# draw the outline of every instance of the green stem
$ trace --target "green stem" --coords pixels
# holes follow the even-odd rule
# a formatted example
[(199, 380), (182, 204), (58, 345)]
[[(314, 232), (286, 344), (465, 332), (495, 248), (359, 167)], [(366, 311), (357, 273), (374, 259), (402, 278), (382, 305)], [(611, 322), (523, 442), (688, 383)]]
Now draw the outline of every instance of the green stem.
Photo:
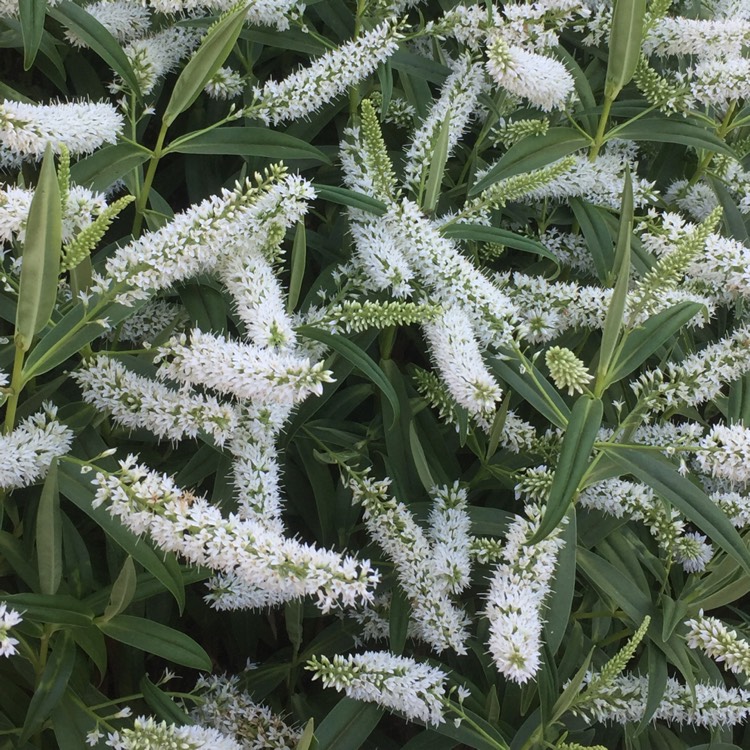
[(589, 160), (594, 161), (598, 155), (601, 148), (605, 141), (606, 128), (614, 98), (610, 96), (605, 95), (602, 112), (600, 117), (596, 134), (589, 153)]
[[(689, 182), (690, 187), (695, 185), (705, 173), (715, 156), (715, 152), (709, 152), (701, 159), (695, 172)], [(731, 119), (734, 113), (736, 105), (736, 101), (732, 102), (725, 116), (716, 131), (716, 135), (720, 138), (724, 138), (732, 128), (731, 124)]]
[(163, 154), (163, 146), (169, 124), (163, 122), (147, 170), (143, 185), (137, 200), (135, 208), (135, 216), (132, 233), (134, 238), (138, 238), (140, 236), (144, 215), (148, 201), (150, 191), (155, 175), (158, 164)]
[(7, 434), (13, 430), (19, 397), (24, 385), (23, 378), (23, 366), (25, 351), (16, 343), (15, 355), (10, 388), (11, 392), (7, 402), (6, 412), (4, 426), (4, 432)]

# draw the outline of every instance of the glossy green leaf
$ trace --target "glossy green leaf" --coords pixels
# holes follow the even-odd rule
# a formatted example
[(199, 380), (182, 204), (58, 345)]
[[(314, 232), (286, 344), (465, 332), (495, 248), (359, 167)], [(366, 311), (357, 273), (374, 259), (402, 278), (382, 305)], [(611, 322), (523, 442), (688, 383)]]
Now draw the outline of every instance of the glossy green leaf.
[(30, 348), (34, 335), (46, 325), (52, 313), (56, 299), (62, 243), (62, 217), (59, 188), (52, 149), (48, 144), (44, 157), (38, 183), (30, 206), (24, 245), (15, 328), (16, 344), (26, 352)]
[(545, 135), (529, 136), (511, 146), (496, 164), (476, 183), (469, 190), (469, 196), (475, 196), (498, 181), (519, 174), (536, 170), (590, 145), (590, 141), (574, 128), (550, 128)]
[(542, 256), (559, 265), (557, 257), (543, 246), (540, 242), (502, 228), (482, 225), (478, 224), (456, 223), (447, 226), (441, 229), (441, 234), (447, 238), (480, 242), (504, 245), (525, 252)]
[(383, 202), (361, 193), (348, 189), (330, 185), (315, 183), (314, 188), (319, 198), (336, 204), (349, 206), (380, 216), (385, 214), (389, 207)]
[(180, 726), (188, 726), (195, 723), (188, 713), (181, 708), (176, 702), (149, 679), (146, 674), (140, 679), (139, 688), (145, 701), (152, 710), (155, 716), (160, 720)]
[(554, 387), (547, 380), (537, 368), (532, 365), (522, 367), (512, 354), (508, 352), (500, 352), (508, 355), (508, 359), (504, 360), (492, 357), (488, 359), (495, 374), (507, 383), (511, 390), (523, 397), (528, 403), (553, 424), (564, 430), (570, 417), (570, 409)]
[(118, 576), (113, 585), (108, 603), (101, 618), (102, 621), (106, 621), (123, 612), (131, 602), (135, 594), (136, 588), (136, 572), (132, 557), (128, 555), (125, 560)]
[(342, 698), (320, 723), (315, 733), (318, 743), (318, 750), (358, 750), (374, 730), (383, 715), (383, 710), (374, 704), (357, 701), (347, 698)]
[(637, 328), (629, 331), (606, 378), (607, 385), (622, 379), (631, 373), (642, 364), (661, 347), (665, 345), (684, 325), (706, 308), (702, 304), (694, 302), (681, 302), (653, 316)]
[(635, 736), (640, 735), (652, 722), (653, 717), (662, 701), (666, 692), (668, 673), (668, 665), (663, 652), (652, 643), (647, 643), (648, 661), (648, 688), (644, 713), (635, 731)]
[(157, 622), (140, 617), (120, 614), (107, 621), (97, 621), (97, 625), (104, 635), (148, 653), (154, 654), (173, 663), (199, 670), (210, 671), (212, 667), (211, 659), (202, 647), (187, 635), (180, 631)]
[(407, 637), (409, 620), (412, 612), (412, 608), (408, 598), (402, 588), (394, 582), (391, 589), (392, 593), (389, 617), (389, 644), (391, 652), (398, 655), (402, 654), (406, 643)]
[(556, 529), (567, 513), (590, 461), (594, 443), (601, 425), (603, 413), (603, 405), (601, 400), (584, 394), (579, 397), (573, 408), (563, 440), (561, 451), (546, 503), (546, 507), (538, 529), (528, 543), (533, 544), (540, 542)]
[(594, 265), (598, 279), (603, 283), (607, 282), (614, 264), (614, 257), (613, 240), (606, 221), (606, 212), (600, 207), (591, 205), (585, 201), (574, 198), (570, 200), (570, 205), (584, 237)]
[(633, 122), (614, 129), (607, 136), (626, 140), (675, 143), (697, 148), (704, 149), (736, 158), (736, 156), (724, 141), (703, 126), (671, 118), (657, 117), (643, 117)]
[(569, 510), (567, 522), (561, 534), (564, 545), (558, 554), (554, 577), (551, 587), (551, 593), (546, 603), (547, 611), (545, 622), (545, 640), (552, 655), (556, 654), (562, 642), (569, 623), (572, 603), (575, 591), (576, 575), (576, 551), (577, 529), (575, 507)]
[(48, 7), (47, 13), (61, 23), (78, 37), (121, 77), (131, 91), (140, 97), (140, 90), (137, 78), (126, 55), (117, 41), (112, 35), (102, 24), (83, 8), (69, 0), (64, 0), (52, 7)]
[(71, 179), (74, 183), (87, 187), (96, 192), (105, 192), (118, 180), (139, 167), (149, 159), (151, 154), (149, 150), (130, 143), (121, 143), (103, 147), (92, 154), (80, 160), (71, 166)]
[(39, 729), (61, 699), (65, 691), (73, 670), (76, 654), (76, 648), (70, 631), (66, 631), (59, 634), (53, 641), (51, 652), (30, 702), (19, 741), (21, 746)]
[(220, 18), (209, 30), (202, 40), (198, 50), (192, 55), (180, 74), (172, 89), (171, 96), (163, 115), (163, 124), (168, 126), (183, 112), (193, 104), (208, 83), (229, 56), (240, 34), (248, 11), (244, 4), (239, 4)]
[(646, 11), (646, 0), (615, 0), (609, 39), (609, 49), (605, 88), (605, 96), (613, 101), (625, 85), (629, 83), (635, 72), (641, 52), (641, 48), (644, 30), (644, 22)]
[(710, 538), (713, 543), (722, 549), (738, 563), (746, 573), (750, 573), (750, 552), (740, 535), (724, 513), (700, 488), (678, 472), (677, 467), (660, 454), (648, 452), (622, 446), (613, 446), (606, 449), (607, 454), (619, 465), (624, 473), (631, 474), (650, 487)]
[(196, 134), (189, 133), (175, 140), (164, 150), (167, 153), (254, 156), (278, 160), (284, 159), (313, 160), (324, 163), (330, 163), (330, 159), (320, 150), (301, 139), (265, 128), (257, 127), (220, 127)]
[(55, 459), (51, 464), (40, 495), (40, 499), (36, 522), (35, 538), (40, 589), (41, 594), (53, 595), (57, 592), (62, 576), (62, 524), (57, 477), (58, 473), (58, 463)]
[(46, 0), (18, 0), (18, 8), (21, 25), (24, 47), (24, 70), (28, 71), (32, 67), (40, 46), (44, 29), (44, 23), (47, 4)]
[(347, 339), (340, 335), (327, 333), (311, 326), (304, 325), (297, 329), (304, 336), (323, 343), (352, 364), (364, 375), (374, 383), (388, 400), (394, 413), (394, 421), (399, 417), (399, 401), (395, 390), (383, 372), (371, 358), (363, 350)]
[(303, 221), (299, 221), (296, 227), (291, 256), (291, 263), (290, 278), (287, 299), (287, 310), (289, 313), (293, 312), (298, 303), (303, 280), (306, 266), (307, 245), (305, 225)]
[(23, 611), (28, 619), (44, 623), (75, 626), (84, 628), (90, 626), (95, 614), (83, 603), (68, 594), (47, 595), (43, 594), (21, 593), (23, 594), (4, 595), (0, 598), (19, 611)]
[(413, 460), (420, 480), (425, 490), (430, 491), (436, 486), (436, 483), (429, 465), (425, 452), (415, 428), (414, 423), (411, 422), (409, 428), (409, 443)]
[(630, 239), (633, 227), (633, 197), (632, 180), (627, 169), (624, 183), (620, 214), (620, 220), (615, 257), (616, 269), (616, 281), (605, 319), (602, 336), (596, 380), (596, 393), (601, 394), (607, 381), (610, 365), (615, 349), (620, 338), (630, 278), (631, 260)]
[(317, 740), (314, 734), (315, 725), (314, 722), (314, 718), (311, 717), (307, 722), (294, 750), (315, 750), (318, 746)]
[(438, 201), (449, 152), (449, 143), (451, 123), (451, 112), (449, 107), (438, 130), (430, 149), (431, 155), (424, 192), (421, 203), (422, 207), (426, 212), (431, 213), (435, 210)]

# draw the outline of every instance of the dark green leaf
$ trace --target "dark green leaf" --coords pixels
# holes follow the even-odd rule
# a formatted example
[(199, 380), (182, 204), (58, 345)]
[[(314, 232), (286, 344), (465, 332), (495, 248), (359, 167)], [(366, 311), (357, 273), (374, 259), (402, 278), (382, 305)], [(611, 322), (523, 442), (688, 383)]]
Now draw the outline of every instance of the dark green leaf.
[(60, 583), (62, 574), (62, 524), (57, 480), (58, 468), (58, 463), (55, 459), (50, 466), (40, 497), (39, 507), (36, 522), (36, 533), (35, 538), (40, 586), (41, 593), (51, 595), (56, 593)]
[(105, 192), (117, 181), (133, 170), (136, 169), (150, 158), (151, 152), (144, 148), (128, 143), (105, 146), (71, 166), (71, 179), (74, 183), (87, 187), (96, 192)]
[(152, 653), (173, 663), (200, 670), (210, 671), (212, 667), (211, 659), (201, 646), (186, 634), (160, 623), (143, 618), (126, 615), (118, 615), (107, 621), (97, 621), (97, 625), (104, 635), (148, 653)]
[(305, 141), (286, 134), (259, 127), (220, 127), (196, 134), (189, 133), (177, 139), (165, 149), (165, 153), (172, 153), (253, 156), (275, 159), (309, 159), (330, 164), (330, 159), (321, 151)]
[(44, 21), (46, 13), (46, 0), (18, 0), (18, 7), (21, 24), (24, 46), (24, 70), (28, 71), (32, 66), (38, 52), (44, 30)]
[(645, 117), (611, 130), (608, 136), (626, 140), (677, 143), (696, 148), (704, 149), (736, 158), (734, 152), (727, 146), (725, 142), (704, 127), (676, 119), (660, 117)]
[(388, 206), (383, 202), (352, 190), (331, 185), (327, 185), (315, 183), (314, 187), (317, 194), (318, 198), (337, 204), (349, 206), (377, 215), (383, 215), (388, 211)]
[(374, 704), (361, 702), (344, 697), (327, 715), (320, 724), (315, 734), (318, 741), (318, 750), (358, 750), (364, 743), (378, 724), (384, 711)]
[(504, 245), (524, 252), (536, 254), (549, 259), (559, 266), (558, 258), (543, 246), (540, 242), (504, 229), (477, 224), (458, 223), (449, 225), (441, 229), (441, 234), (447, 238), (473, 241)]
[(190, 725), (194, 723), (193, 719), (169, 696), (150, 680), (145, 674), (140, 681), (139, 688), (143, 695), (144, 700), (152, 710), (157, 718), (163, 721), (180, 726)]

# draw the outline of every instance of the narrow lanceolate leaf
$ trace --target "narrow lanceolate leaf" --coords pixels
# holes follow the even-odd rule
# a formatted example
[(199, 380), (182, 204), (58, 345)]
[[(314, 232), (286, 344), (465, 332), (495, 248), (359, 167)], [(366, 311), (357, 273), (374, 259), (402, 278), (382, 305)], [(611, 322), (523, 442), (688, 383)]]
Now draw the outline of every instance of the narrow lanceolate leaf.
[(448, 154), (451, 118), (450, 108), (442, 122), (434, 142), (432, 152), (432, 159), (430, 164), (422, 202), (422, 206), (426, 212), (434, 211), (438, 200)]
[(375, 728), (383, 714), (383, 709), (371, 703), (360, 702), (349, 698), (343, 698), (327, 715), (318, 728), (316, 734), (319, 750), (358, 750), (364, 743)]
[(193, 104), (209, 81), (223, 64), (231, 52), (240, 34), (246, 15), (246, 5), (242, 3), (226, 14), (215, 24), (209, 30), (196, 53), (183, 69), (173, 88), (171, 97), (163, 116), (163, 122), (167, 126), (173, 122), (177, 116), (187, 109)]
[(612, 446), (607, 449), (607, 455), (621, 467), (623, 473), (631, 474), (650, 487), (703, 532), (718, 546), (740, 564), (745, 572), (750, 574), (750, 552), (742, 538), (722, 510), (696, 485), (687, 478), (680, 475), (676, 466), (660, 454), (635, 449), (622, 446)]
[(48, 14), (57, 20), (77, 36), (121, 77), (131, 91), (140, 97), (140, 89), (139, 84), (128, 58), (117, 41), (107, 29), (92, 15), (83, 8), (70, 0), (66, 0), (48, 9)]
[(187, 635), (179, 631), (148, 619), (126, 615), (118, 615), (107, 621), (97, 621), (97, 625), (104, 635), (148, 653), (154, 654), (174, 663), (195, 669), (207, 671), (211, 670), (211, 659), (202, 647)]
[(46, 0), (19, 0), (18, 5), (24, 48), (24, 70), (28, 70), (32, 67), (40, 46), (44, 29), (44, 22), (46, 11)]
[(621, 212), (615, 259), (617, 278), (604, 324), (597, 375), (596, 392), (601, 394), (621, 331), (629, 283), (631, 250), (630, 241), (633, 225), (633, 201), (632, 180), (628, 170), (625, 176), (621, 206)]
[(701, 303), (685, 301), (677, 304), (651, 317), (642, 325), (628, 333), (607, 376), (607, 385), (624, 378), (645, 362), (648, 358), (664, 345), (688, 322), (706, 308)]
[(588, 466), (595, 439), (600, 428), (603, 414), (603, 405), (600, 399), (582, 395), (576, 402), (572, 410), (546, 506), (539, 528), (529, 543), (534, 544), (543, 540), (559, 525), (569, 508)]
[(306, 265), (306, 232), (304, 222), (300, 220), (296, 227), (291, 257), (291, 266), (289, 287), (287, 299), (287, 312), (293, 312), (298, 302), (303, 279)]
[(71, 676), (75, 662), (76, 648), (70, 630), (58, 635), (53, 644), (52, 650), (30, 702), (24, 722), (22, 733), (18, 739), (20, 747), (25, 746), (25, 742), (38, 730), (61, 699)]
[(608, 62), (605, 86), (605, 96), (609, 99), (615, 99), (624, 86), (628, 84), (633, 77), (640, 56), (646, 9), (646, 0), (615, 0), (610, 37)]
[(133, 558), (128, 555), (118, 576), (112, 588), (108, 603), (102, 617), (102, 621), (108, 621), (125, 610), (132, 600), (136, 590), (136, 573)]
[(37, 558), (40, 587), (41, 594), (52, 595), (56, 593), (61, 580), (62, 570), (62, 524), (57, 477), (57, 463), (55, 459), (51, 465), (41, 493), (36, 523), (36, 536)]
[(295, 747), (295, 750), (313, 750), (317, 745), (317, 741), (314, 734), (314, 719), (310, 718), (305, 726), (301, 736)]
[(52, 149), (48, 144), (43, 161), (39, 179), (29, 211), (20, 280), (19, 298), (16, 314), (16, 344), (26, 352), (30, 348), (34, 335), (43, 328), (50, 319), (56, 298), (62, 241), (62, 218), (59, 188)]
[(470, 197), (478, 194), (500, 180), (519, 174), (536, 170), (590, 145), (590, 140), (574, 128), (551, 128), (545, 135), (529, 136), (510, 147), (501, 158), (468, 192)]

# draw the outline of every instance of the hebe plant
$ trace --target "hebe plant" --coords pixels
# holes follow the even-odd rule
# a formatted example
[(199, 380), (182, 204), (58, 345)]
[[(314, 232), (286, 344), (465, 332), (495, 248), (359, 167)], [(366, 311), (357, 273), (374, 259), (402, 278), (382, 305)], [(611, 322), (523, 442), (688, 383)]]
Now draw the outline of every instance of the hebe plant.
[(1, 0), (0, 235), (4, 250), (0, 362), (0, 748), (443, 749), (501, 750), (748, 747), (750, 559), (750, 329), (747, 322), (750, 119), (750, 5), (740, 0), (671, 3), (664, 0), (485, 2), (227, 0)]

